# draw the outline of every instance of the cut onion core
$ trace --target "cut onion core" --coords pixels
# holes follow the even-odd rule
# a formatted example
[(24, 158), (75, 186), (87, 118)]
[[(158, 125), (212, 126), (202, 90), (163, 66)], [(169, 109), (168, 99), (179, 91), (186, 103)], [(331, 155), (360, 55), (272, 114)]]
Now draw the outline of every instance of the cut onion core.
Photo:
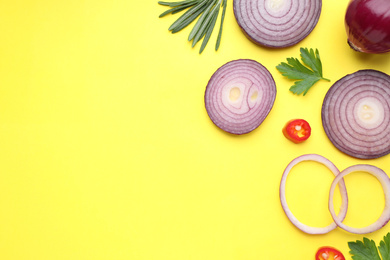
[(355, 116), (358, 120), (357, 121), (361, 127), (374, 128), (380, 125), (381, 122), (383, 122), (385, 113), (384, 108), (381, 104), (380, 100), (377, 99), (372, 97), (365, 97), (367, 98), (362, 98), (360, 102), (357, 103), (355, 111)]
[(239, 99), (240, 95), (240, 89), (238, 87), (234, 87), (230, 90), (230, 94), (229, 97), (232, 102), (237, 101)]
[[(333, 181), (331, 185), (329, 196), (329, 210), (335, 223), (341, 228), (351, 233), (360, 234), (364, 234), (373, 232), (377, 230), (386, 225), (390, 218), (390, 180), (387, 174), (382, 170), (372, 165), (361, 164), (357, 165), (351, 166), (342, 171)], [(343, 177), (353, 172), (357, 172), (358, 171), (366, 172), (371, 174), (378, 179), (382, 186), (384, 193), (385, 201), (385, 205), (382, 213), (380, 217), (372, 224), (362, 228), (357, 228), (348, 226), (341, 222), (344, 220), (340, 218), (336, 215), (334, 208), (333, 201), (333, 196), (336, 185), (341, 181), (343, 181)]]
[(233, 0), (233, 6), (234, 14), (238, 24), (248, 38), (257, 44), (273, 48), (281, 48), (294, 45), (304, 39), (315, 27), (319, 19), (322, 6), (322, 0)]
[[(315, 154), (307, 154), (298, 157), (291, 161), (286, 168), (283, 173), (281, 181), (280, 186), (279, 194), (282, 207), (286, 215), (289, 219), (297, 228), (306, 233), (311, 234), (324, 234), (329, 232), (337, 227), (336, 223), (334, 221), (329, 225), (325, 227), (313, 227), (306, 225), (301, 222), (295, 217), (291, 211), (288, 206), (285, 192), (286, 186), (287, 177), (292, 168), (297, 164), (304, 161), (314, 161), (322, 164), (328, 168), (335, 176), (338, 176), (339, 171), (335, 165), (325, 157)], [(342, 221), (345, 217), (347, 212), (348, 204), (348, 198), (346, 188), (342, 178), (338, 183), (342, 201), (338, 217)]]
[(341, 151), (353, 157), (364, 159), (371, 159), (381, 157), (390, 153), (390, 76), (382, 72), (374, 70), (361, 70), (348, 75), (335, 82), (326, 95), (322, 107), (322, 121), (324, 129), (328, 137), (335, 147)]
[(247, 59), (230, 61), (218, 69), (211, 77), (206, 88), (205, 95), (205, 106), (208, 114), (213, 123), (223, 130), (230, 133), (238, 135), (248, 133), (255, 129), (262, 123), (269, 113), (273, 106), (276, 95), (276, 86), (272, 76), (266, 68), (256, 61)]

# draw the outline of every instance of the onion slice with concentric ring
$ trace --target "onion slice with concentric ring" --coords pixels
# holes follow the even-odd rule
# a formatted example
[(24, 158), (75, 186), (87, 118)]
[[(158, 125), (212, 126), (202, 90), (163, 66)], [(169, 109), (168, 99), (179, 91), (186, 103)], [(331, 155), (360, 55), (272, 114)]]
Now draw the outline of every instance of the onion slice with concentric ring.
[[(336, 222), (333, 222), (329, 225), (325, 227), (312, 227), (304, 224), (297, 219), (293, 214), (289, 208), (287, 202), (285, 191), (286, 187), (286, 183), (288, 175), (292, 168), (297, 164), (304, 161), (314, 161), (322, 164), (325, 166), (336, 176), (340, 173), (337, 167), (330, 161), (326, 158), (320, 155), (316, 154), (307, 154), (298, 157), (291, 161), (288, 165), (284, 171), (281, 179), (279, 192), (281, 204), (284, 211), (286, 215), (289, 219), (297, 228), (306, 233), (311, 234), (324, 234), (329, 232), (337, 227)], [(342, 200), (338, 217), (342, 221), (345, 217), (347, 212), (348, 204), (348, 198), (345, 184), (342, 178), (339, 178), (339, 188)]]
[(273, 78), (269, 71), (262, 65), (254, 60), (244, 59), (230, 61), (225, 64), (214, 73), (207, 84), (204, 97), (205, 107), (209, 116), (213, 123), (221, 129), (230, 133), (239, 135), (248, 133), (254, 130), (262, 123), (269, 113), (273, 106), (276, 96), (276, 86)]
[(374, 70), (361, 70), (354, 73), (347, 75), (334, 83), (325, 96), (322, 107), (322, 121), (324, 129), (328, 137), (335, 147), (341, 151), (353, 157), (363, 159), (371, 159), (381, 157), (390, 153), (390, 76), (382, 72)]
[[(358, 165), (350, 166), (337, 175), (333, 181), (331, 185), (329, 196), (329, 210), (336, 225), (348, 232), (358, 234), (364, 234), (373, 232), (377, 230), (386, 225), (390, 218), (390, 180), (387, 174), (381, 169), (375, 166), (371, 165), (363, 164)], [(333, 196), (336, 185), (341, 181), (343, 181), (343, 177), (350, 173), (359, 171), (366, 172), (371, 174), (378, 179), (381, 184), (384, 191), (385, 201), (385, 205), (382, 213), (380, 217), (373, 223), (365, 227), (359, 228), (352, 227), (345, 225), (342, 221), (336, 214), (334, 210), (333, 200)]]
[(235, 17), (238, 24), (246, 36), (251, 40), (257, 44), (273, 48), (281, 48), (294, 45), (303, 40), (315, 27), (318, 22), (320, 16), (322, 5), (322, 0), (233, 0), (233, 8)]

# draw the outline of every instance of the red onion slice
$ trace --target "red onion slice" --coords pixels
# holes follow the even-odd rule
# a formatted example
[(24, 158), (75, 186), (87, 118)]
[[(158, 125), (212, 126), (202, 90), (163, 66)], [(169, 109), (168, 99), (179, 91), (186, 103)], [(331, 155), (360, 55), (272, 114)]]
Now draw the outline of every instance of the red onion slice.
[(269, 113), (274, 103), (276, 95), (276, 86), (273, 78), (269, 71), (261, 64), (253, 60), (245, 59), (241, 59), (228, 62), (217, 70), (212, 76), (209, 81), (205, 91), (205, 106), (208, 114), (213, 123), (223, 130), (230, 133), (238, 135), (248, 133), (255, 129), (262, 123)]
[(353, 157), (364, 159), (371, 159), (380, 157), (390, 153), (390, 76), (382, 72), (374, 70), (361, 70), (348, 75), (339, 80), (330, 88), (325, 97), (322, 107), (322, 121), (324, 129), (328, 137), (335, 147), (341, 151)]
[[(364, 234), (373, 232), (377, 230), (386, 225), (390, 218), (390, 180), (386, 173), (382, 170), (372, 165), (362, 164), (351, 166), (342, 171), (333, 181), (331, 185), (329, 197), (329, 210), (335, 223), (341, 228), (351, 233), (360, 234)], [(348, 174), (357, 171), (361, 171), (369, 173), (376, 177), (380, 182), (384, 191), (385, 201), (385, 206), (383, 211), (380, 217), (372, 224), (368, 226), (361, 228), (356, 228), (348, 226), (342, 223), (343, 220), (338, 217), (335, 213), (333, 203), (333, 196), (335, 188), (339, 181), (343, 181), (343, 177), (344, 177)]]
[[(334, 221), (329, 225), (325, 227), (314, 227), (308, 226), (300, 222), (293, 214), (289, 208), (287, 202), (285, 192), (285, 188), (288, 174), (295, 165), (301, 162), (306, 161), (314, 161), (322, 164), (331, 170), (334, 175), (338, 176), (339, 172), (338, 168), (330, 161), (326, 158), (322, 156), (315, 154), (307, 154), (298, 157), (291, 161), (286, 168), (283, 173), (280, 185), (280, 189), (279, 191), (280, 195), (280, 199), (282, 207), (285, 213), (289, 219), (297, 228), (306, 233), (311, 234), (324, 234), (329, 232), (337, 227), (336, 223)], [(339, 178), (340, 181), (338, 182), (341, 196), (342, 200), (338, 217), (343, 221), (347, 213), (348, 203), (348, 198), (345, 184), (342, 178)]]
[(322, 6), (322, 0), (233, 0), (233, 6), (234, 14), (238, 24), (249, 39), (258, 44), (268, 47), (277, 48), (281, 48), (294, 45), (304, 39), (315, 27), (319, 19)]

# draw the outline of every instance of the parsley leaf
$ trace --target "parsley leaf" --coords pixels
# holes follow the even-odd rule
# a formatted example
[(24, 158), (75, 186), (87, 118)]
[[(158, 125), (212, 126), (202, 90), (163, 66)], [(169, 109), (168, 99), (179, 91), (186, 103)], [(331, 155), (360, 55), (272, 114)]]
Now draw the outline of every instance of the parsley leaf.
[(378, 247), (381, 254), (383, 260), (390, 260), (390, 233), (383, 237), (385, 238), (381, 241), (380, 242), (380, 246)]
[(353, 260), (381, 260), (378, 252), (378, 248), (381, 256), (382, 256), (382, 260), (390, 260), (390, 231), (383, 239), (378, 247), (376, 245), (374, 241), (364, 237), (362, 242), (358, 240), (355, 242), (348, 242), (348, 247), (349, 245), (351, 255)]
[(302, 64), (297, 58), (287, 58), (287, 63), (282, 62), (276, 67), (282, 74), (284, 76), (290, 79), (296, 80), (289, 90), (295, 94), (301, 94), (305, 95), (312, 86), (317, 82), (322, 79), (327, 81), (331, 81), (323, 77), (322, 70), (322, 64), (320, 58), (319, 52), (316, 48), (315, 52), (313, 49), (308, 50), (307, 48), (300, 48)]
[(350, 254), (352, 255), (352, 259), (355, 260), (381, 260), (378, 253), (378, 250), (374, 241), (364, 237), (363, 242), (361, 241), (352, 242), (348, 242), (348, 245), (350, 249)]

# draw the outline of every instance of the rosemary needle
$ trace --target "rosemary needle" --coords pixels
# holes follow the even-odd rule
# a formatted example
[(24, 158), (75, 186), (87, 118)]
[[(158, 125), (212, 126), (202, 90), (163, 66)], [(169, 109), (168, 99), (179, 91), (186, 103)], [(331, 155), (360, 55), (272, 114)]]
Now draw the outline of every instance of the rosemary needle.
[(196, 3), (191, 2), (190, 3), (182, 4), (184, 5), (175, 6), (170, 9), (169, 9), (161, 14), (160, 13), (160, 18), (170, 13), (174, 14), (175, 13), (179, 12), (195, 4)]
[(182, 27), (184, 28), (183, 23), (185, 24), (187, 22), (188, 24), (188, 20), (189, 18), (191, 22), (198, 16), (194, 16), (194, 14), (200, 15), (199, 14), (201, 13), (199, 11), (203, 10), (204, 5), (207, 3), (207, 0), (202, 0), (204, 1), (201, 1), (192, 7), (188, 10), (173, 23), (169, 28), (170, 32), (171, 31), (178, 27)]
[(209, 14), (211, 9), (213, 6), (211, 3), (205, 10), (199, 18), (195, 25), (191, 31), (189, 36), (188, 39), (190, 41), (194, 38), (202, 24), (206, 17), (208, 17)]
[(219, 34), (218, 35), (216, 44), (215, 49), (215, 50), (219, 50), (218, 49), (220, 45), (221, 38), (223, 26), (223, 24), (225, 16), (227, 3), (227, 0), (223, 0), (222, 6), (223, 4), (223, 9), (221, 19)]
[(171, 8), (159, 15), (160, 18), (169, 14), (175, 14), (186, 10), (168, 29), (170, 32), (175, 33), (180, 31), (199, 18), (189, 34), (188, 41), (192, 41), (192, 48), (203, 38), (203, 41), (199, 53), (202, 53), (207, 44), (214, 29), (221, 7), (223, 7), (219, 31), (216, 43), (215, 50), (218, 50), (221, 40), (223, 24), (226, 11), (227, 0), (182, 0), (184, 1), (171, 2), (159, 1), (160, 6), (161, 5), (167, 6)]
[(191, 23), (203, 12), (206, 7), (204, 4), (205, 2), (191, 8), (180, 17), (177, 21), (173, 23), (169, 29), (173, 33), (175, 33), (181, 30), (187, 26)]
[(184, 0), (186, 1), (174, 2), (167, 2), (161, 1), (157, 2), (161, 5), (165, 5), (168, 6), (173, 7), (181, 5), (191, 3), (195, 3), (199, 1), (196, 0)]
[[(210, 28), (211, 26), (211, 33), (215, 23), (215, 21), (213, 24), (214, 17), (218, 15), (219, 9), (219, 5), (214, 5), (213, 9), (207, 13), (207, 16), (201, 24), (200, 28), (197, 29), (197, 32), (193, 40), (192, 47), (194, 47), (199, 40), (204, 36), (206, 35)], [(206, 39), (207, 38), (203, 39), (206, 40)]]
[(204, 39), (201, 46), (200, 50), (200, 54), (203, 51), (207, 43), (208, 42), (211, 35), (217, 19), (219, 10), (220, 9), (220, 5), (218, 5), (215, 12), (213, 13), (212, 14), (212, 18), (209, 22), (209, 23), (207, 27), (207, 31), (205, 33)]

